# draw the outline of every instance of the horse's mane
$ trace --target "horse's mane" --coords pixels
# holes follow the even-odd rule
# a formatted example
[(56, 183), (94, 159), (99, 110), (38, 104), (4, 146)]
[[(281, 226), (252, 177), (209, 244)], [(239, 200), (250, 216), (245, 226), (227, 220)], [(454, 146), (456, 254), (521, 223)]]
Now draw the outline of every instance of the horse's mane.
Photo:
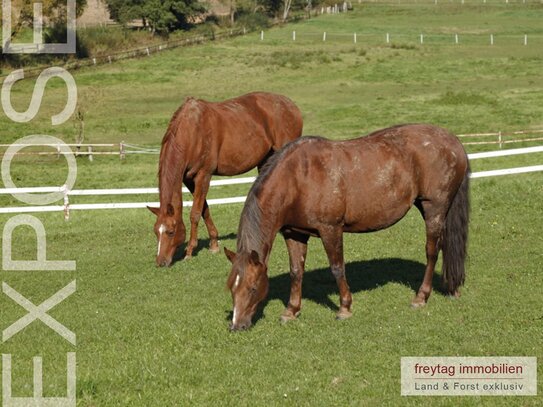
[(264, 218), (261, 206), (259, 204), (258, 197), (266, 182), (280, 161), (300, 144), (314, 140), (322, 140), (322, 137), (310, 136), (306, 136), (290, 142), (270, 157), (269, 157), (251, 188), (248, 194), (242, 213), (238, 230), (237, 249), (238, 253), (243, 251), (256, 250), (257, 252), (265, 245), (265, 233), (261, 233), (266, 229), (262, 223), (269, 219)]
[(177, 109), (169, 123), (167, 130), (162, 140), (161, 147), (158, 172), (159, 186), (159, 195), (166, 194), (170, 195), (165, 202), (170, 202), (174, 186), (177, 185), (184, 175), (180, 173), (179, 164), (182, 158), (182, 151), (180, 146), (176, 141), (176, 135), (179, 130), (184, 104)]

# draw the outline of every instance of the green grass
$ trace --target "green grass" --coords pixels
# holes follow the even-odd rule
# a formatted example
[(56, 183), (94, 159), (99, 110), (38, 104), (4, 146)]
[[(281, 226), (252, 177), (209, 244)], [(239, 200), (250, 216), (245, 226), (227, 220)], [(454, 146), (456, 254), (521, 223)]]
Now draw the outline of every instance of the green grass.
[[(542, 397), (514, 398), (441, 397), (407, 398), (400, 397), (400, 356), (460, 356), (523, 355), (543, 358), (542, 263), (542, 177), (540, 173), (472, 180), (472, 211), (467, 281), (461, 299), (453, 302), (436, 290), (425, 308), (414, 310), (408, 306), (422, 279), (424, 258), (424, 226), (416, 210), (390, 229), (368, 235), (345, 235), (346, 274), (354, 295), (354, 316), (340, 323), (333, 318), (339, 299), (321, 242), (311, 238), (304, 281), (302, 314), (298, 321), (282, 326), (278, 320), (289, 292), (288, 261), (284, 245), (278, 237), (270, 259), (270, 294), (261, 317), (250, 331), (232, 335), (227, 329), (232, 303), (224, 286), (230, 265), (224, 256), (208, 253), (206, 229), (201, 225), (198, 255), (165, 270), (155, 268), (156, 240), (152, 231), (154, 217), (147, 210), (73, 211), (67, 223), (60, 213), (36, 214), (47, 230), (47, 259), (77, 261), (76, 272), (1, 272), (3, 280), (37, 305), (76, 278), (78, 291), (48, 313), (77, 334), (77, 347), (73, 347), (39, 321), (34, 323), (2, 345), (2, 353), (12, 353), (14, 395), (32, 395), (32, 356), (44, 356), (44, 396), (65, 394), (65, 352), (76, 351), (79, 406), (260, 405), (539, 405)], [(258, 89), (287, 94), (304, 112), (305, 134), (319, 134), (336, 139), (348, 138), (400, 122), (431, 122), (461, 133), (543, 128), (543, 83), (541, 47), (498, 41), (494, 47), (474, 41), (470, 44), (416, 43), (420, 32), (438, 34), (491, 32), (497, 35), (541, 35), (542, 5), (400, 5), (356, 5), (353, 13), (323, 17), (267, 31), (262, 43), (257, 34), (75, 72), (80, 101), (86, 112), (86, 142), (127, 142), (158, 146), (172, 113), (188, 94), (216, 101)], [(148, 187), (156, 185), (157, 156), (129, 156), (123, 162), (114, 157), (79, 158), (76, 188)], [(61, 81), (50, 81), (38, 118), (27, 124), (16, 124), (0, 116), (0, 140), (6, 144), (28, 134), (52, 134), (72, 143), (76, 129), (71, 122), (52, 129), (49, 117), (62, 109), (66, 94)], [(64, 182), (67, 169), (64, 159), (14, 159), (11, 175), (19, 186), (58, 185)], [(242, 205), (212, 207), (222, 245), (233, 249)], [(541, 164), (541, 154), (472, 161), (473, 171)], [(17, 229), (13, 237), (14, 259), (33, 259), (36, 241), (30, 228)], [(0, 298), (0, 321), (3, 329), (27, 313), (4, 294)], [(27, 109), (34, 80), (14, 85), (13, 102), (18, 110)], [(153, 196), (105, 198), (73, 197), (73, 202), (156, 200)], [(215, 188), (209, 197), (244, 195), (248, 186)], [(303, 34), (324, 32), (345, 34), (324, 43)], [(1, 196), (0, 206), (19, 205), (15, 199)], [(354, 31), (369, 35), (355, 44), (350, 42)], [(381, 33), (391, 32), (393, 43), (386, 47)], [(293, 28), (298, 32), (296, 44), (290, 38)], [(396, 41), (393, 35), (413, 35)], [(471, 152), (494, 147), (470, 147)], [(1, 226), (11, 217), (2, 215)], [(539, 389), (543, 372), (539, 365)]]

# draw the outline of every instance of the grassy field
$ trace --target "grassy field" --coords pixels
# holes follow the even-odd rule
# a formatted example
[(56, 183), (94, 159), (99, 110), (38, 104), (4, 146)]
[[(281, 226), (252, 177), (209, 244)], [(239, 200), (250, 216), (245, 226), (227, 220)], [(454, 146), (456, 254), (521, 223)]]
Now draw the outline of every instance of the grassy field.
[[(303, 292), (303, 310), (299, 320), (282, 326), (278, 321), (289, 292), (288, 259), (281, 238), (276, 241), (270, 261), (270, 293), (260, 318), (250, 331), (232, 335), (226, 328), (231, 317), (231, 297), (224, 287), (230, 264), (223, 255), (209, 254), (203, 226), (197, 256), (165, 270), (155, 268), (156, 241), (152, 229), (154, 218), (147, 210), (73, 211), (67, 223), (60, 213), (38, 214), (47, 231), (47, 259), (77, 261), (77, 271), (3, 272), (1, 279), (37, 305), (75, 279), (78, 291), (48, 313), (77, 334), (77, 346), (73, 347), (41, 322), (35, 322), (2, 345), (2, 354), (12, 354), (14, 396), (32, 396), (32, 356), (44, 356), (44, 396), (66, 394), (66, 352), (76, 352), (78, 406), (268, 405), (540, 405), (542, 398), (400, 397), (400, 357), (405, 356), (543, 356), (543, 312), (541, 294), (543, 176), (539, 173), (473, 180), (469, 256), (466, 285), (460, 300), (452, 301), (439, 292), (439, 275), (434, 280), (435, 291), (426, 307), (414, 310), (408, 306), (421, 281), (424, 267), (424, 226), (416, 210), (390, 229), (370, 235), (345, 235), (347, 277), (354, 296), (354, 317), (343, 322), (333, 320), (339, 299), (320, 240), (310, 240)], [(215, 101), (258, 89), (289, 95), (304, 112), (305, 134), (318, 134), (337, 139), (354, 137), (375, 129), (402, 122), (431, 122), (461, 133), (543, 128), (543, 55), (541, 47), (543, 4), (470, 4), (355, 5), (353, 13), (321, 17), (265, 32), (264, 42), (256, 34), (75, 72), (81, 106), (85, 113), (86, 142), (125, 142), (158, 146), (171, 115), (188, 94)], [(149, 187), (156, 185), (157, 155), (113, 158), (78, 159), (77, 188)], [(72, 143), (75, 131), (73, 121), (52, 129), (49, 116), (61, 110), (66, 94), (62, 82), (51, 81), (36, 121), (18, 125), (0, 116), (0, 140), (6, 144), (28, 134), (51, 134)], [(63, 183), (67, 168), (64, 160), (24, 158), (14, 161), (11, 174), (19, 186), (56, 185)], [(222, 246), (233, 248), (242, 205), (212, 207)], [(542, 154), (472, 161), (473, 171), (541, 164)], [(35, 259), (35, 241), (30, 228), (20, 228), (13, 235), (14, 259)], [(4, 294), (0, 298), (0, 319), (3, 330), (27, 312)], [(25, 81), (14, 86), (13, 104), (19, 111), (27, 108), (34, 81)], [(439, 35), (456, 34), (482, 34), (466, 44), (446, 43)], [(248, 186), (213, 189), (211, 197), (245, 194)], [(111, 197), (111, 201), (157, 199), (148, 197)], [(420, 32), (436, 35), (436, 40), (427, 37), (423, 45), (417, 43)], [(14, 198), (1, 197), (0, 206), (16, 205)], [(533, 40), (527, 47), (518, 42), (526, 32)], [(491, 32), (497, 37), (494, 47), (486, 42)], [(383, 43), (386, 32), (391, 33), (392, 45)], [(543, 371), (540, 364), (538, 384), (541, 394)], [(358, 44), (351, 43), (354, 31), (360, 34)], [(323, 44), (322, 31), (331, 33)], [(11, 217), (2, 215), (1, 226)], [(91, 202), (90, 197), (72, 202)], [(291, 30), (298, 32), (293, 44)], [(467, 150), (494, 149), (487, 146)]]

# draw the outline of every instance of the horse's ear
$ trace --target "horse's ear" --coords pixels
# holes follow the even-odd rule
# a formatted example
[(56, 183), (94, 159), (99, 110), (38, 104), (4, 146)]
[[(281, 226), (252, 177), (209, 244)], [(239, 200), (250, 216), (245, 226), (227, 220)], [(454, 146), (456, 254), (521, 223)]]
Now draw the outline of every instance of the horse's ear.
[(174, 214), (174, 209), (172, 205), (171, 204), (167, 204), (167, 215), (169, 216), (173, 216)]
[(157, 216), (159, 215), (160, 208), (158, 208), (147, 206), (147, 209)]
[(254, 265), (258, 265), (261, 264), (258, 253), (254, 250), (252, 250), (250, 254), (249, 259), (250, 263)]
[(225, 247), (224, 248), (224, 252), (229, 261), (232, 263), (234, 262), (236, 257), (236, 253), (231, 251)]

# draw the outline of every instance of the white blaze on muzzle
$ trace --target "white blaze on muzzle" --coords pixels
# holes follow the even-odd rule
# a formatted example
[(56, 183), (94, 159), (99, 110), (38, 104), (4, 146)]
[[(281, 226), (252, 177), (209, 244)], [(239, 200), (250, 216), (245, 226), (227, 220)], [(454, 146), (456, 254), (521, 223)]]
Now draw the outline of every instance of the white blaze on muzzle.
[(160, 253), (160, 252), (162, 236), (166, 229), (166, 226), (163, 224), (161, 224), (159, 228), (158, 246), (157, 253), (157, 257)]

